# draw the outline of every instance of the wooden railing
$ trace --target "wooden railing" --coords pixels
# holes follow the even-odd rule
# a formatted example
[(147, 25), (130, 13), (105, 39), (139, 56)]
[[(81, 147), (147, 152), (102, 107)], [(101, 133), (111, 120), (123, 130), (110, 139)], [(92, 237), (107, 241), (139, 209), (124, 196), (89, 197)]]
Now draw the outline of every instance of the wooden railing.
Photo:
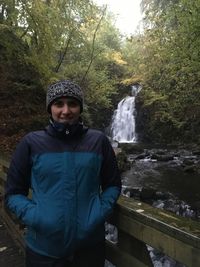
[[(200, 224), (194, 220), (177, 216), (169, 212), (160, 209), (154, 208), (144, 203), (125, 197), (121, 196), (116, 206), (111, 223), (117, 227), (118, 231), (118, 240), (117, 244), (107, 241), (106, 244), (106, 258), (116, 266), (119, 267), (138, 267), (153, 266), (146, 244), (162, 252), (175, 260), (180, 262), (189, 267), (200, 267)], [(24, 249), (23, 234), (23, 227), (5, 208), (2, 204), (0, 213), (13, 237), (23, 250)], [(4, 159), (0, 158), (0, 191), (2, 196), (6, 177), (6, 173), (8, 166), (8, 161)]]
[(4, 206), (4, 202), (3, 200), (5, 183), (6, 179), (6, 175), (9, 165), (9, 158), (4, 156), (3, 157), (1, 153), (0, 158), (0, 215), (3, 219), (3, 220), (6, 225), (8, 231), (11, 235), (13, 239), (20, 248), (23, 253), (25, 252), (25, 246), (23, 236), (24, 230), (24, 226), (19, 222), (21, 221), (17, 220), (15, 216), (7, 210)]
[(124, 197), (120, 197), (115, 211), (114, 218), (115, 224), (118, 228), (119, 240), (117, 246), (108, 246), (107, 254), (107, 258), (117, 266), (122, 267), (132, 267), (152, 266), (148, 259), (145, 244), (157, 249), (165, 254), (189, 267), (200, 267), (200, 226), (199, 222), (194, 221), (191, 219), (181, 217), (160, 209), (154, 208), (146, 204)]

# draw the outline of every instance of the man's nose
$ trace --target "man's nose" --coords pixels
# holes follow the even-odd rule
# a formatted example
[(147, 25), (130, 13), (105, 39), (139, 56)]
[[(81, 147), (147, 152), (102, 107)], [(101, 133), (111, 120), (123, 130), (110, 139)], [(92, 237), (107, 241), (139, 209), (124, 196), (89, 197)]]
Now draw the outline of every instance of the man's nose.
[(68, 105), (68, 104), (65, 103), (63, 106), (62, 111), (65, 115), (66, 114), (70, 113), (70, 109)]

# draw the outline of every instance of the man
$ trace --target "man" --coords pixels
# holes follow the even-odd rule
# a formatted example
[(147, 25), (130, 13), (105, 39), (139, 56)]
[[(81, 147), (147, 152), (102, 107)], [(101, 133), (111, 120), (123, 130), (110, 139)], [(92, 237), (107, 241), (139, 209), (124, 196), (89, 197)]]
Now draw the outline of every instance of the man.
[[(27, 247), (26, 254), (26, 267), (103, 267), (105, 258), (105, 240), (104, 222), (111, 213), (120, 193), (121, 185), (116, 159), (112, 148), (107, 138), (102, 132), (87, 128), (83, 125), (80, 115), (83, 109), (83, 94), (81, 88), (72, 81), (64, 80), (51, 84), (47, 91), (46, 106), (50, 116), (50, 124), (46, 129), (29, 133), (19, 143), (13, 156), (8, 173), (5, 200), (7, 206), (27, 227), (27, 232), (25, 238)], [(30, 187), (32, 191), (32, 198), (28, 197)]]

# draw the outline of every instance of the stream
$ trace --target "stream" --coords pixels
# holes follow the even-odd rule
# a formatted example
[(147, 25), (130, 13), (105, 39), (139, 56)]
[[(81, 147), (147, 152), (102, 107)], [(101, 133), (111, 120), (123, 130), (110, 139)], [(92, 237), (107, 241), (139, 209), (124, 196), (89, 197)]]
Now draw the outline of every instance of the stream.
[[(142, 153), (129, 154), (128, 159), (130, 168), (122, 173), (122, 194), (129, 197), (145, 202), (157, 208), (164, 209), (184, 217), (188, 217), (200, 221), (200, 193), (199, 189), (200, 179), (200, 153), (196, 154), (190, 151), (182, 150), (178, 152), (175, 150), (152, 149), (154, 150), (146, 150)], [(184, 265), (170, 258), (166, 255), (147, 245), (148, 250), (154, 267), (185, 267)], [(117, 242), (117, 229), (110, 225), (106, 225), (107, 233), (107, 239)], [(113, 267), (113, 265), (107, 262), (105, 267)]]
[[(167, 210), (184, 217), (189, 217), (194, 219), (200, 221), (200, 151), (191, 151), (186, 149), (148, 148), (141, 152), (129, 153), (127, 156), (129, 167), (122, 174), (122, 194), (126, 196), (141, 200), (155, 207)], [(113, 143), (118, 144), (128, 143), (130, 145), (137, 144), (137, 134), (135, 131), (135, 117), (137, 113), (135, 109), (135, 97), (142, 87), (132, 86), (131, 91), (131, 95), (126, 97), (120, 101), (112, 119), (110, 137)], [(154, 267), (185, 267), (182, 264), (177, 262), (160, 252), (148, 246), (147, 245)], [(107, 233), (107, 239), (117, 242), (117, 230), (110, 225), (106, 225)], [(106, 261), (105, 267), (112, 267), (114, 266)]]
[[(152, 191), (158, 191), (167, 193), (167, 192), (171, 194), (174, 198), (179, 199), (184, 201), (190, 205), (194, 206), (200, 199), (200, 192), (199, 188), (200, 182), (199, 166), (200, 162), (200, 156), (193, 156), (188, 150), (187, 155), (182, 155), (179, 157), (174, 157), (170, 160), (164, 162), (149, 158), (139, 159), (134, 159), (131, 163), (131, 168), (122, 174), (122, 181), (124, 187), (133, 188), (140, 190), (144, 188), (152, 189)], [(133, 158), (133, 155), (130, 156)]]

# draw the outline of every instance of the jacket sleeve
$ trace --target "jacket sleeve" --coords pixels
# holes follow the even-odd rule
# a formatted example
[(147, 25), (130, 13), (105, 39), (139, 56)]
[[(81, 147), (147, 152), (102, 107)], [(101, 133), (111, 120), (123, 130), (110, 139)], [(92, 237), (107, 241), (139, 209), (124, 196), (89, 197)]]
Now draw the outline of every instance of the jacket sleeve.
[(7, 179), (5, 187), (5, 203), (6, 207), (18, 217), (23, 223), (28, 224), (32, 221), (34, 204), (31, 199), (28, 198), (28, 195), (30, 184), (31, 167), (30, 150), (26, 138), (23, 138), (21, 142), (18, 145), (13, 155), (8, 171), (7, 175)]
[(111, 214), (113, 209), (116, 202), (119, 197), (121, 190), (121, 180), (117, 162), (115, 154), (113, 149), (107, 137), (105, 135), (104, 138), (102, 145), (103, 145), (103, 160), (101, 170), (101, 188), (102, 186), (101, 201), (103, 210), (102, 211), (106, 219)]

